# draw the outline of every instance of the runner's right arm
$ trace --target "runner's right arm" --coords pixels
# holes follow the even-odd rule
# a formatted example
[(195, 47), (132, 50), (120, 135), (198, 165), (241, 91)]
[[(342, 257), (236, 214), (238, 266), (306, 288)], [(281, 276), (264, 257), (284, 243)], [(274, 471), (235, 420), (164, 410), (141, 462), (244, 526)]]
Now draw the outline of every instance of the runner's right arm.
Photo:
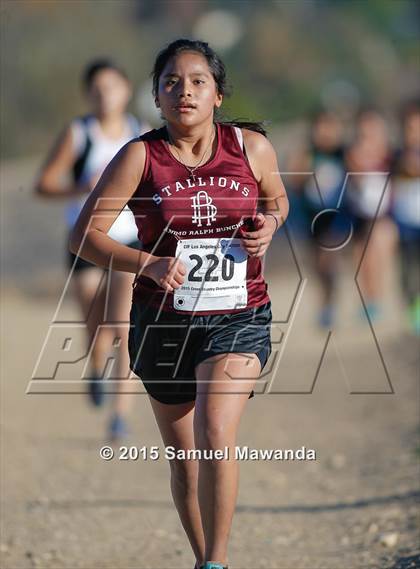
[(70, 237), (70, 250), (75, 254), (101, 267), (137, 274), (141, 274), (152, 279), (164, 289), (169, 291), (179, 287), (183, 282), (186, 271), (182, 264), (173, 257), (158, 257), (141, 250), (136, 250), (121, 244), (113, 239), (107, 234), (115, 220), (136, 191), (141, 181), (145, 164), (146, 154), (144, 142), (135, 139), (126, 144), (107, 166), (100, 179), (86, 201)]
[(70, 174), (77, 157), (75, 157), (71, 126), (68, 126), (59, 137), (52, 148), (45, 163), (42, 168), (35, 185), (35, 192), (39, 195), (43, 197), (58, 199), (80, 196), (91, 191), (94, 185), (93, 180), (87, 184), (81, 185), (76, 185), (70, 182), (66, 183), (62, 180)]

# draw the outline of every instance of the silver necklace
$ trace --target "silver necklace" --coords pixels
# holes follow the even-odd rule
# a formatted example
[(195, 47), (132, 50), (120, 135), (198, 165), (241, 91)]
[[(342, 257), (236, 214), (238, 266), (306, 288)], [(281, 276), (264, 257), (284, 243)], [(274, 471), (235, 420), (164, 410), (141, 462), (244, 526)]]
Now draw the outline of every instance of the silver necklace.
[(201, 158), (196, 166), (190, 167), (183, 162), (181, 158), (177, 148), (172, 141), (170, 136), (169, 131), (167, 131), (169, 143), (172, 145), (178, 157), (178, 161), (188, 170), (189, 174), (189, 178), (194, 182), (196, 181), (195, 171), (199, 168), (203, 161), (205, 156), (214, 140), (216, 134), (216, 130), (214, 127), (213, 133), (207, 146)]

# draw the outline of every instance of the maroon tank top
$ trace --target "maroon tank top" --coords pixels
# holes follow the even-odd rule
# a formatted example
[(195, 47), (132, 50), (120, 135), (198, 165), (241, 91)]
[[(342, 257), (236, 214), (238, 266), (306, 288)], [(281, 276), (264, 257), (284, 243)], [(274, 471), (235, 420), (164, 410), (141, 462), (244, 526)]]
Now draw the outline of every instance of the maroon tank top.
[(142, 275), (138, 276), (134, 285), (133, 300), (180, 313), (216, 314), (242, 311), (268, 302), (267, 286), (263, 277), (260, 259), (248, 256), (241, 246), (240, 229), (245, 219), (256, 215), (258, 195), (258, 185), (233, 127), (216, 123), (217, 133), (217, 148), (212, 158), (196, 170), (193, 179), (185, 166), (172, 155), (167, 145), (168, 140), (166, 127), (146, 133), (139, 139), (145, 142), (146, 156), (144, 172), (138, 188), (128, 204), (135, 217), (142, 249), (156, 256), (179, 256), (187, 266), (187, 278), (182, 287), (173, 293), (167, 293), (152, 280)]

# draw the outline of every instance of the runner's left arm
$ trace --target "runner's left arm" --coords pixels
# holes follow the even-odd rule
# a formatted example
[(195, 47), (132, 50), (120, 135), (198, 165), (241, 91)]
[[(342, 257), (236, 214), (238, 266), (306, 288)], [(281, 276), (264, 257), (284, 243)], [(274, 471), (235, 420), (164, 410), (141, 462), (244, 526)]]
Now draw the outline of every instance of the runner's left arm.
[(250, 166), (259, 185), (259, 195), (258, 214), (254, 220), (255, 230), (242, 232), (242, 243), (250, 256), (262, 257), (266, 252), (274, 234), (286, 220), (289, 210), (289, 204), (285, 188), (280, 175), (275, 151), (269, 140), (261, 134), (244, 129), (244, 143)]

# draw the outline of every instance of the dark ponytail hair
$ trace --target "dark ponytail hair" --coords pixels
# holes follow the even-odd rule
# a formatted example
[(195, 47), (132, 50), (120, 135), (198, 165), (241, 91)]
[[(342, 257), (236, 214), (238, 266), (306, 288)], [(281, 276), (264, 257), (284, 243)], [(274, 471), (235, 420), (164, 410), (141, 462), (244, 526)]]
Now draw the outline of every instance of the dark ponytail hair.
[[(203, 56), (206, 60), (216, 84), (218, 93), (224, 96), (229, 96), (230, 92), (227, 85), (226, 78), (226, 69), (224, 63), (208, 43), (199, 40), (181, 39), (174, 41), (161, 50), (156, 58), (152, 73), (153, 95), (157, 98), (159, 81), (161, 75), (168, 61), (182, 52), (194, 52)], [(263, 122), (254, 122), (243, 120), (226, 120), (216, 115), (216, 122), (233, 126), (244, 128), (258, 132), (266, 136), (266, 132)]]

